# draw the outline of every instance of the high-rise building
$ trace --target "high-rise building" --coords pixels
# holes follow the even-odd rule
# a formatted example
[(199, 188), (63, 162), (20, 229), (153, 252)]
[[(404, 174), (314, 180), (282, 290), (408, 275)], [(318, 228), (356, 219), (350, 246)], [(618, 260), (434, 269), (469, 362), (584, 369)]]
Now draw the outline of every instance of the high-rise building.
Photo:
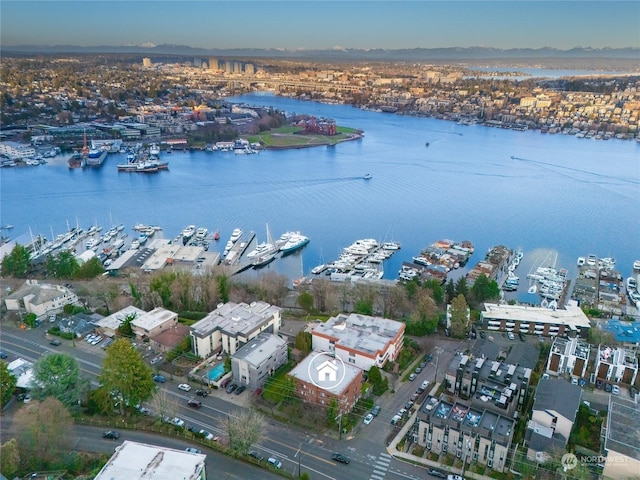
[(200, 58), (195, 57), (193, 61), (193, 65), (198, 68), (200, 68), (202, 65), (202, 59)]
[(209, 69), (212, 70), (218, 70), (219, 66), (218, 63), (218, 59), (214, 58), (210, 58), (209, 61)]
[(249, 63), (244, 65), (244, 73), (248, 75), (255, 75), (256, 71), (256, 69), (254, 65)]
[(143, 59), (143, 66), (146, 67), (150, 67), (152, 65), (151, 60), (150, 58), (146, 57), (144, 58)]

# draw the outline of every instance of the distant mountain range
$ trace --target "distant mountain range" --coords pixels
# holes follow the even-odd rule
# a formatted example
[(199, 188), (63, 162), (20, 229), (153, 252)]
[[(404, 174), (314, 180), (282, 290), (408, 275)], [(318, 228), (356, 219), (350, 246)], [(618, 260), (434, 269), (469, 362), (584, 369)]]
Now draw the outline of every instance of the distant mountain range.
[(383, 49), (358, 49), (338, 47), (324, 50), (241, 48), (235, 49), (209, 49), (170, 44), (154, 45), (142, 45), (81, 47), (69, 45), (27, 45), (1, 46), (2, 55), (14, 53), (25, 54), (64, 54), (68, 53), (99, 54), (109, 54), (178, 55), (199, 57), (250, 57), (304, 59), (320, 59), (338, 61), (344, 60), (353, 61), (361, 60), (368, 61), (428, 61), (501, 60), (567, 59), (612, 59), (640, 61), (640, 48), (600, 48), (578, 47), (567, 50), (563, 50), (547, 47), (535, 49), (502, 49), (486, 47), (466, 47), (397, 49), (393, 50)]

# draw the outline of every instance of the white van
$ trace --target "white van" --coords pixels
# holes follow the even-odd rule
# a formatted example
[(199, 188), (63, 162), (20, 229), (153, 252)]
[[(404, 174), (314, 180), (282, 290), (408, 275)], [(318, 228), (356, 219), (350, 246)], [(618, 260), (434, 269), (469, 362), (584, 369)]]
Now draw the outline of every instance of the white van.
[(394, 416), (391, 420), (391, 424), (395, 426), (396, 425), (401, 421), (402, 417), (399, 415), (394, 415)]

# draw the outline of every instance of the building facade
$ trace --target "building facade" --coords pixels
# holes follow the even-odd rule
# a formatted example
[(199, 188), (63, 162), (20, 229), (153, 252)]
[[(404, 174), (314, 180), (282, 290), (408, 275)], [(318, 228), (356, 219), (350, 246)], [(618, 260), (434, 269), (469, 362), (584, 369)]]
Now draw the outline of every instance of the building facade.
[(43, 318), (49, 314), (61, 312), (65, 305), (74, 305), (78, 304), (78, 298), (74, 292), (63, 286), (55, 284), (41, 284), (36, 280), (27, 280), (23, 286), (19, 289), (5, 297), (5, 305), (8, 311), (19, 311), (23, 309), (28, 313), (33, 313), (39, 318)]
[(286, 341), (279, 336), (263, 332), (254, 338), (248, 343), (241, 347), (231, 358), (231, 363), (234, 382), (248, 387), (251, 391), (262, 387), (265, 381), (276, 372), (279, 367), (286, 364), (288, 360), (288, 346)]
[(638, 367), (637, 350), (629, 348), (616, 348), (604, 345), (599, 345), (595, 368), (596, 378), (606, 381), (617, 383), (623, 383), (634, 386), (637, 375)]
[(553, 342), (549, 355), (547, 363), (546, 372), (551, 375), (561, 376), (567, 374), (573, 377), (585, 377), (589, 361), (591, 345), (577, 338), (570, 338), (556, 337)]
[(178, 314), (170, 311), (161, 307), (158, 307), (150, 311), (136, 316), (130, 323), (133, 333), (140, 339), (152, 338), (167, 330), (169, 330), (177, 325), (178, 321)]
[(216, 309), (190, 327), (190, 333), (192, 340), (193, 353), (203, 358), (208, 357), (216, 353), (223, 352), (232, 355), (240, 348), (262, 332), (271, 333), (277, 335), (281, 325), (281, 308), (261, 301), (249, 304), (229, 302), (224, 304), (219, 304)]
[(384, 318), (351, 313), (347, 315), (343, 314), (330, 318), (327, 322), (315, 325), (312, 331), (312, 349), (320, 351), (329, 352), (341, 358), (343, 362), (353, 365), (367, 372), (374, 365), (381, 368), (389, 361), (395, 361), (403, 345), (405, 327), (404, 323)]

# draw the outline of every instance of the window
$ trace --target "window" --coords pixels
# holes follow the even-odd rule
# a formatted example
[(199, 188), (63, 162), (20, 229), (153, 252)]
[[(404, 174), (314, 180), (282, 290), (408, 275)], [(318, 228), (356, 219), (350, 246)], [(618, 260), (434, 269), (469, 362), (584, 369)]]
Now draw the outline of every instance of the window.
[(349, 363), (355, 364), (355, 358), (351, 358), (351, 357), (348, 359)]

